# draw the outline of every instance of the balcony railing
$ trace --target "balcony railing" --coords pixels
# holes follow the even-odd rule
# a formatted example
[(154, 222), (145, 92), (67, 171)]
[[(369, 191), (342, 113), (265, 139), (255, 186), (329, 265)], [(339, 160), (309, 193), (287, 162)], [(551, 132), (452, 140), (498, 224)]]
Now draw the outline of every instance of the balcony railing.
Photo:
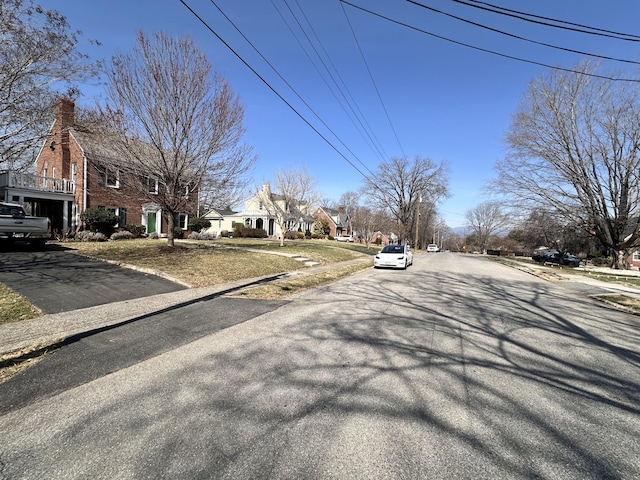
[(0, 187), (18, 188), (31, 190), (72, 194), (75, 192), (75, 182), (65, 179), (41, 176), (27, 173), (9, 171), (0, 173)]

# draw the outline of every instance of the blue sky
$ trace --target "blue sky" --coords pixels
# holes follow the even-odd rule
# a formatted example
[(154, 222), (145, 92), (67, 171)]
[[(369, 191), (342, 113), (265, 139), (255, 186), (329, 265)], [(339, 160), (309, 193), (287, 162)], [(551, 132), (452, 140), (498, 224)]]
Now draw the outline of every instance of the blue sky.
[[(334, 0), (184, 0), (263, 80), (213, 34), (178, 0), (39, 0), (40, 5), (62, 11), (73, 28), (84, 32), (81, 50), (96, 58), (109, 59), (114, 52), (131, 50), (137, 29), (150, 33), (161, 30), (174, 35), (190, 34), (209, 58), (217, 72), (225, 76), (245, 107), (246, 138), (260, 158), (253, 174), (256, 185), (272, 180), (276, 171), (293, 166), (305, 166), (317, 181), (323, 197), (337, 200), (343, 192), (360, 190), (364, 176), (374, 172), (383, 159), (394, 156), (425, 157), (448, 163), (451, 197), (439, 205), (441, 215), (451, 228), (463, 226), (465, 212), (487, 198), (483, 194), (484, 183), (493, 176), (493, 163), (505, 155), (504, 135), (530, 81), (549, 70), (543, 66), (517, 61), (454, 43), (439, 37), (539, 63), (570, 68), (587, 57), (512, 38), (463, 22), (403, 0), (348, 0), (353, 4), (394, 20), (399, 24)], [(450, 0), (419, 0), (423, 5), (519, 36), (575, 50), (629, 60), (640, 60), (640, 44), (547, 27), (486, 11)], [(491, 5), (614, 31), (640, 35), (640, 3), (636, 0), (486, 0)], [(638, 65), (603, 60), (602, 68), (620, 71), (628, 77), (638, 76)], [(90, 103), (105, 98), (100, 85), (85, 86), (79, 103)], [(278, 72), (267, 64), (216, 8), (216, 4)], [(89, 46), (88, 39), (100, 40), (102, 47)], [(487, 4), (464, 0), (479, 7)], [(418, 32), (406, 25), (431, 33)]]

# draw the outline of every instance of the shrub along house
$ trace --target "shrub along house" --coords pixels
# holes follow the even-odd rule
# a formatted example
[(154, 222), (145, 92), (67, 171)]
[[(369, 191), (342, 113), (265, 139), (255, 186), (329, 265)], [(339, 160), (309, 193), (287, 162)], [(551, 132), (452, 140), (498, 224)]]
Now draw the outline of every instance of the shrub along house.
[[(81, 214), (88, 208), (102, 208), (110, 210), (118, 217), (118, 226), (123, 227), (128, 224), (143, 224), (147, 234), (156, 233), (162, 236), (166, 235), (167, 229), (160, 206), (148, 199), (158, 193), (162, 187), (155, 178), (148, 178), (144, 181), (150, 195), (142, 195), (139, 189), (135, 189), (128, 185), (126, 175), (117, 167), (123, 163), (116, 151), (97, 135), (75, 123), (75, 107), (73, 102), (65, 98), (57, 101), (55, 119), (49, 131), (48, 136), (37, 157), (36, 164), (36, 177), (46, 179), (48, 183), (74, 186), (67, 194), (64, 205), (57, 208), (47, 206), (46, 198), (39, 202), (39, 211), (48, 211), (54, 227), (64, 233), (82, 228)], [(197, 204), (197, 189), (190, 192), (185, 189), (185, 200), (175, 224), (186, 231), (190, 215), (196, 214)]]

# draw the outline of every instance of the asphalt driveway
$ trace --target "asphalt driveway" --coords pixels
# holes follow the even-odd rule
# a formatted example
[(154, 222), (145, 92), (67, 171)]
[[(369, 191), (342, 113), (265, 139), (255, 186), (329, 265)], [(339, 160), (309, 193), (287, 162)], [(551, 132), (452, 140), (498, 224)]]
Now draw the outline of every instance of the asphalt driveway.
[(46, 314), (57, 313), (181, 290), (187, 287), (160, 277), (132, 270), (76, 254), (69, 250), (57, 245), (48, 245), (43, 251), (31, 251), (16, 244), (13, 248), (0, 250), (0, 282), (26, 298)]

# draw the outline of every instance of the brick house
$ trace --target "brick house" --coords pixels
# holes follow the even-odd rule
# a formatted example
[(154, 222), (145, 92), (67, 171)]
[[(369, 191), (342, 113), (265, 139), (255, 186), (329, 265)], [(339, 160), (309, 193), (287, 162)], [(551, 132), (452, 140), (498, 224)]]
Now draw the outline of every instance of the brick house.
[[(95, 135), (75, 123), (75, 105), (70, 99), (60, 99), (56, 105), (55, 119), (36, 160), (36, 178), (49, 179), (49, 182), (66, 182), (73, 187), (61, 205), (50, 205), (44, 200), (36, 203), (36, 214), (46, 212), (52, 220), (53, 228), (63, 233), (77, 230), (83, 227), (80, 214), (89, 208), (104, 208), (112, 211), (119, 217), (118, 226), (122, 227), (127, 224), (143, 224), (146, 228), (146, 233), (156, 233), (163, 236), (167, 233), (167, 224), (163, 218), (160, 206), (151, 201), (145, 196), (127, 186), (126, 178), (117, 167), (119, 155)], [(184, 207), (176, 220), (175, 226), (186, 230), (190, 214), (195, 214), (197, 207), (197, 191), (185, 192)], [(159, 185), (157, 179), (149, 178), (147, 182), (150, 194), (158, 192)]]
[(392, 244), (396, 244), (398, 241), (398, 237), (395, 233), (385, 234), (380, 231), (376, 231), (378, 232), (373, 233), (370, 239), (370, 244), (378, 244), (382, 246), (386, 246)]
[(326, 207), (320, 207), (314, 212), (313, 217), (319, 220), (324, 220), (329, 226), (330, 230), (329, 235), (333, 237), (340, 235), (349, 235), (353, 234), (351, 227), (350, 219), (348, 215), (345, 211), (344, 207), (340, 207), (337, 209)]

